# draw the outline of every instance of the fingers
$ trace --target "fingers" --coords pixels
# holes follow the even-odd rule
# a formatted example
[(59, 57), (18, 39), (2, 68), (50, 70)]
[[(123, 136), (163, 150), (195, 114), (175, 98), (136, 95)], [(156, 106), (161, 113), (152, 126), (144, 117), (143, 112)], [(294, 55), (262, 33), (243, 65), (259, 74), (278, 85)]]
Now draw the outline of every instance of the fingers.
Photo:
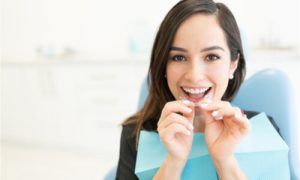
[[(181, 100), (179, 101), (174, 101), (166, 103), (165, 107), (163, 108), (162, 113), (157, 125), (157, 130), (160, 135), (163, 131), (163, 133), (167, 133), (171, 136), (179, 132), (187, 135), (194, 131), (193, 130), (193, 106), (192, 108), (190, 101)], [(188, 131), (189, 133), (186, 132)]]
[[(193, 110), (191, 106), (189, 106), (190, 102), (188, 101), (173, 101), (166, 103), (166, 104), (162, 111), (161, 117), (160, 119), (162, 120), (166, 118), (168, 116), (173, 113), (177, 113), (182, 114), (186, 116), (189, 116), (192, 112)], [(159, 121), (158, 124), (160, 123)]]
[(221, 101), (217, 102), (213, 102), (208, 104), (201, 104), (202, 109), (205, 109), (206, 111), (210, 111), (212, 116), (217, 120), (219, 120), (223, 119), (224, 116), (229, 117), (233, 117), (239, 118), (243, 116), (242, 113), (242, 112), (239, 108), (235, 107), (232, 107), (230, 103), (226, 101)]
[(159, 132), (159, 133), (161, 140), (165, 141), (169, 141), (168, 140), (173, 138), (174, 137), (176, 133), (179, 133), (189, 136), (193, 133), (191, 131), (187, 129), (184, 125), (177, 123), (171, 123), (170, 125), (165, 128), (160, 129)]
[(191, 131), (193, 130), (193, 126), (191, 122), (189, 121), (184, 117), (176, 113), (173, 113), (169, 115), (165, 120), (160, 122), (157, 129), (159, 132), (162, 129), (167, 127), (174, 123), (176, 123), (180, 124), (186, 128), (187, 129)]
[(205, 103), (201, 104), (201, 108), (206, 110), (207, 111), (211, 112), (211, 116), (216, 120), (231, 120), (235, 123), (241, 127), (245, 129), (250, 129), (250, 124), (248, 119), (241, 109), (237, 107), (232, 107), (230, 103), (225, 101), (221, 101), (219, 102)]

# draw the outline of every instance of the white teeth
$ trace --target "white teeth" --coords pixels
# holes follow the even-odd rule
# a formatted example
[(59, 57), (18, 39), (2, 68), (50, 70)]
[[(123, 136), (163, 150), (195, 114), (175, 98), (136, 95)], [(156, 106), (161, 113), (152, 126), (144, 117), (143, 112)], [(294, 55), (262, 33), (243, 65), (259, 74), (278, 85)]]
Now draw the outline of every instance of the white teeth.
[(199, 94), (203, 93), (209, 89), (207, 88), (183, 88), (184, 90), (185, 91), (192, 94)]

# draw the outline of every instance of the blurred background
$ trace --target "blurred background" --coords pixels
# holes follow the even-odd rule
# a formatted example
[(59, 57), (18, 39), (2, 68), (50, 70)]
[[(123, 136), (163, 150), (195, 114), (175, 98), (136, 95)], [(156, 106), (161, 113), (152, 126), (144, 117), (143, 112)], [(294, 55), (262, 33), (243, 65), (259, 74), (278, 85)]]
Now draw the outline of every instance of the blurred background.
[[(119, 149), (119, 141), (121, 129), (120, 123), (127, 117), (137, 110), (140, 87), (146, 75), (149, 62), (150, 53), (155, 34), (161, 21), (169, 9), (178, 1), (174, 0), (131, 0), (127, 1), (81, 0), (1, 0), (0, 10), (1, 14), (1, 46), (0, 50), (1, 62), (1, 179), (5, 180), (36, 179), (52, 180), (73, 179), (101, 179), (110, 168), (117, 164)], [(288, 0), (284, 1), (274, 0), (251, 0), (246, 1), (234, 0), (223, 0), (233, 12), (240, 26), (245, 46), (248, 70), (247, 77), (262, 69), (269, 68), (277, 68), (287, 72), (293, 82), (296, 93), (297, 108), (299, 106), (300, 78), (300, 13), (299, 0)]]

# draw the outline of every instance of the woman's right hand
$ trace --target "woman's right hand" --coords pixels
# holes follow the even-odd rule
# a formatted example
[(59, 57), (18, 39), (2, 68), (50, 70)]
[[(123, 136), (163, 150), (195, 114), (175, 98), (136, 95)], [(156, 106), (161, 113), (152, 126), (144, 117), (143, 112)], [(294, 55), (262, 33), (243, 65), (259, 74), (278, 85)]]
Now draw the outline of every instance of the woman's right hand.
[(174, 101), (166, 103), (162, 111), (160, 118), (158, 122), (158, 127), (157, 129), (161, 140), (168, 152), (168, 158), (178, 162), (186, 162), (188, 158), (189, 153), (191, 149), (193, 138), (193, 126), (194, 112), (194, 108), (191, 103), (191, 102), (183, 100), (177, 100), (179, 101)]

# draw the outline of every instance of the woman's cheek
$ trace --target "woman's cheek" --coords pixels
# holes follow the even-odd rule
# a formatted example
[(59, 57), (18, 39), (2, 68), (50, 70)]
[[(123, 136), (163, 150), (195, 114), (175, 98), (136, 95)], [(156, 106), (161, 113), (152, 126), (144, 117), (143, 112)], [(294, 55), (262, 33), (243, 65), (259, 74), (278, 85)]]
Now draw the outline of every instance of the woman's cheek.
[(229, 79), (228, 71), (224, 70), (221, 68), (220, 68), (216, 70), (212, 70), (211, 77), (211, 81), (213, 81), (213, 83), (216, 89), (215, 90), (215, 98), (219, 100), (221, 99), (225, 92), (227, 88)]

